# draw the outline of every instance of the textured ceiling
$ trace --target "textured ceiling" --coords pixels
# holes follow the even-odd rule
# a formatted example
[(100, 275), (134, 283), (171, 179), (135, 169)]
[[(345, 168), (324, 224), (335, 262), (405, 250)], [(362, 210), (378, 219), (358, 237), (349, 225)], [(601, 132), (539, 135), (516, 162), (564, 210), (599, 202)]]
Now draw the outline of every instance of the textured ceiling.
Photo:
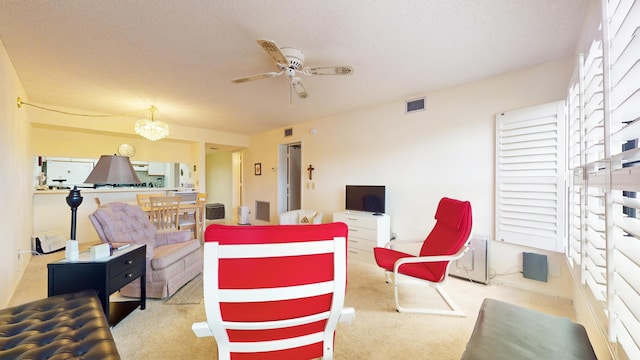
[[(212, 1), (103, 0), (99, 1), (71, 0), (0, 0), (0, 36), (31, 102), (81, 109), (103, 113), (124, 113), (154, 105), (158, 108), (156, 118), (175, 124), (245, 134), (253, 134), (275, 128), (424, 94), (428, 91), (471, 81), (571, 55), (575, 46), (589, 0), (414, 0), (381, 1), (363, 0), (337, 1), (220, 0)], [(290, 107), (288, 82), (285, 76), (232, 85), (231, 79), (275, 70), (272, 60), (256, 43), (257, 38), (273, 40), (279, 45), (300, 48), (306, 55), (305, 66), (353, 65), (353, 76), (303, 76), (302, 80), (310, 96), (303, 100), (294, 96)]]

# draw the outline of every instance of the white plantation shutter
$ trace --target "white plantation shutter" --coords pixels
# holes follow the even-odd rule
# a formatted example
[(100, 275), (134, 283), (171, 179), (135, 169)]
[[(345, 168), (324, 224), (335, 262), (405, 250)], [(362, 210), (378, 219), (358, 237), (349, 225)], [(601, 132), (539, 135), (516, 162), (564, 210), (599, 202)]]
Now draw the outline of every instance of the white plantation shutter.
[(600, 328), (606, 333), (612, 345), (616, 358), (640, 359), (640, 200), (636, 197), (640, 189), (640, 94), (640, 0), (603, 0), (603, 24), (600, 29), (602, 38), (594, 40), (578, 66), (579, 79), (573, 79), (567, 95), (569, 128), (568, 169), (572, 175), (569, 211), (569, 244), (571, 248), (567, 252), (572, 267), (586, 287), (590, 307)]
[(520, 110), (499, 114), (496, 118), (496, 217), (497, 227), (496, 238), (501, 241), (559, 252), (563, 252), (564, 202), (565, 185), (563, 169), (565, 169), (564, 150), (564, 102), (561, 101)]
[(585, 189), (583, 222), (585, 226), (583, 247), (584, 251), (583, 259), (584, 263), (582, 278), (589, 288), (596, 300), (600, 302), (597, 307), (602, 311), (604, 309), (607, 297), (607, 251), (605, 214), (607, 173), (606, 162), (604, 100), (604, 70), (602, 40), (594, 40), (584, 60), (583, 68), (584, 98), (584, 135), (583, 139), (584, 145), (583, 170), (586, 176)]
[(611, 297), (609, 307), (613, 321), (609, 339), (616, 341), (629, 358), (640, 358), (640, 219), (640, 204), (635, 197), (636, 192), (640, 191), (640, 150), (637, 145), (640, 134), (640, 1), (626, 0), (623, 1), (609, 1), (607, 5), (609, 45), (607, 54), (610, 67), (609, 79), (610, 93), (611, 159), (610, 163), (611, 173), (612, 214), (611, 251), (613, 259), (612, 264)]
[(585, 223), (581, 215), (584, 213), (585, 195), (584, 176), (582, 166), (584, 162), (583, 156), (584, 152), (582, 137), (583, 130), (582, 121), (583, 98), (582, 95), (583, 84), (582, 80), (583, 68), (583, 55), (579, 56), (578, 66), (572, 77), (571, 85), (569, 89), (567, 100), (567, 122), (568, 132), (567, 136), (568, 142), (567, 146), (568, 152), (568, 168), (570, 171), (570, 182), (568, 192), (568, 245), (566, 254), (572, 266), (577, 267), (582, 271), (583, 257), (583, 251), (582, 240), (584, 232), (583, 227)]

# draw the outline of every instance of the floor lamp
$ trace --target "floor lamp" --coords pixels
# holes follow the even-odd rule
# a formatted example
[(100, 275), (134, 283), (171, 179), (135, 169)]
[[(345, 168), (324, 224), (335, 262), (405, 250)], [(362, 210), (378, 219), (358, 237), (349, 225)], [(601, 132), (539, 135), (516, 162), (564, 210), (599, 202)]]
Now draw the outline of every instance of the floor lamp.
[[(84, 182), (97, 185), (137, 184), (141, 183), (130, 162), (129, 158), (125, 156), (111, 155), (102, 155), (90, 174)], [(77, 209), (83, 201), (80, 191), (75, 185), (66, 198), (66, 201), (71, 210), (71, 234), (69, 242), (67, 242), (67, 248), (66, 257), (72, 260), (78, 257), (78, 248), (76, 240), (76, 225)]]

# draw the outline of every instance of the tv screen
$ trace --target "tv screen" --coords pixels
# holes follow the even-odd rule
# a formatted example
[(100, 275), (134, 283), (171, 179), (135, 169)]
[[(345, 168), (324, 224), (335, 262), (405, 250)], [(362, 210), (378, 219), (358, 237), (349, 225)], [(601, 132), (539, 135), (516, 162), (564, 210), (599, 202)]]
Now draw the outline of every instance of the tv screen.
[(385, 213), (385, 186), (371, 185), (346, 185), (345, 208), (348, 210), (370, 212), (377, 214)]

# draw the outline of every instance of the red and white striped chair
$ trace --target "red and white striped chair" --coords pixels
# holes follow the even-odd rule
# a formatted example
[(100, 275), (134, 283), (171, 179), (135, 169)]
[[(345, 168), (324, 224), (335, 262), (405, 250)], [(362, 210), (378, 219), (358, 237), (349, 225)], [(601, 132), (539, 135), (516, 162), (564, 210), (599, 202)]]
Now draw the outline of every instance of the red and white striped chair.
[(348, 229), (343, 222), (317, 225), (301, 226), (290, 225), (268, 226), (230, 226), (215, 224), (208, 226), (205, 232), (203, 281), (204, 285), (204, 299), (207, 321), (193, 324), (192, 329), (197, 336), (214, 336), (218, 347), (218, 359), (306, 359), (317, 358), (332, 359), (335, 329), (339, 321), (350, 321), (354, 315), (353, 308), (343, 308), (346, 289), (346, 240)]

